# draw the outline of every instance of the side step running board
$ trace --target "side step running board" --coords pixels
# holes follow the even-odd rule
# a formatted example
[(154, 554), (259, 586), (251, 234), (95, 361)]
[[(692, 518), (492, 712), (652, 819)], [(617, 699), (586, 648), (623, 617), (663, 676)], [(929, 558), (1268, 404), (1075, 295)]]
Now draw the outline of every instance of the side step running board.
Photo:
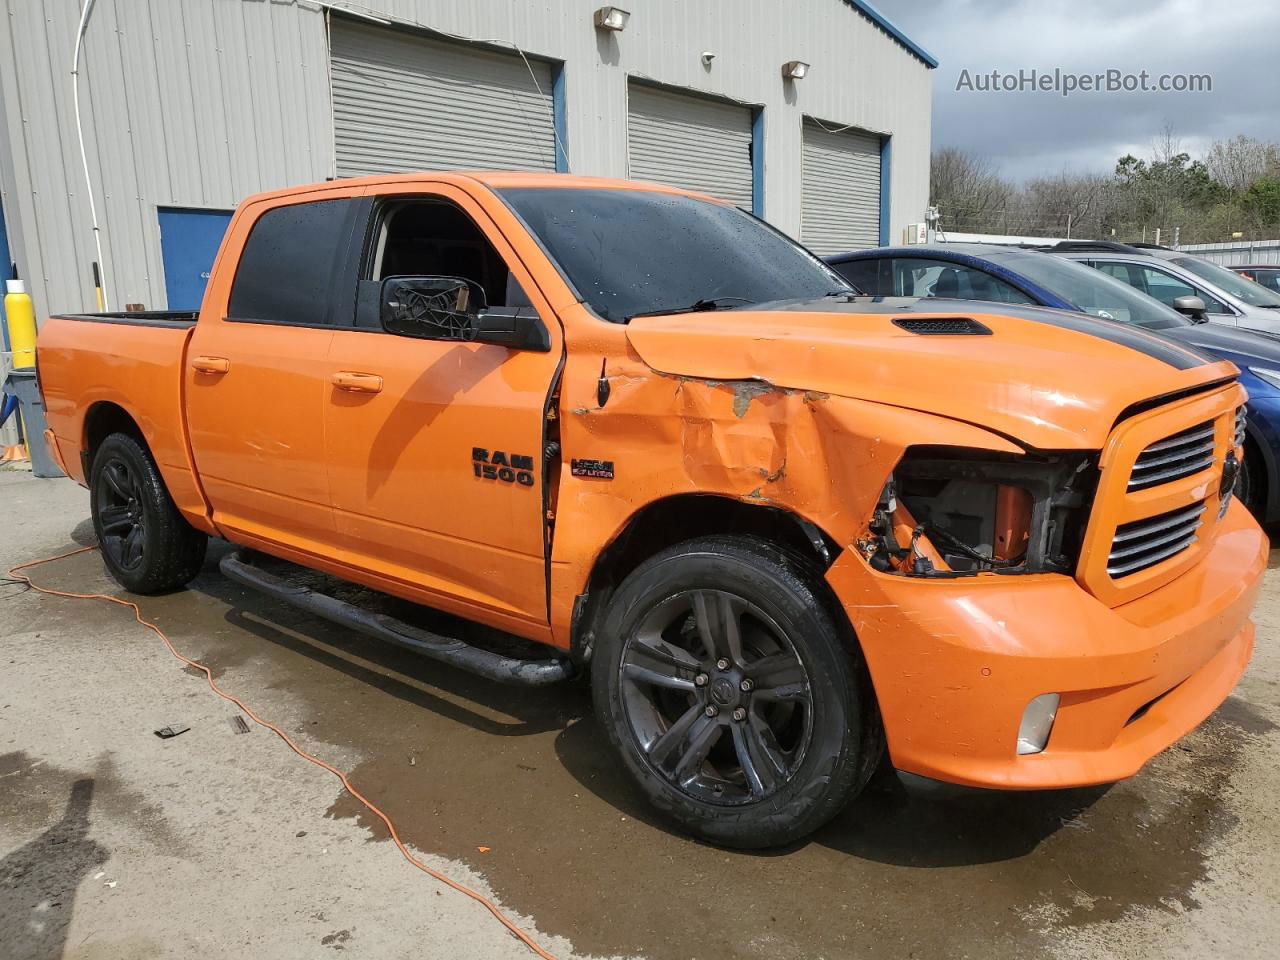
[(472, 673), (503, 683), (530, 686), (544, 685), (567, 679), (573, 675), (572, 664), (564, 659), (521, 660), (479, 648), (459, 640), (426, 631), (385, 615), (372, 613), (357, 606), (304, 587), (290, 583), (256, 566), (239, 550), (223, 557), (219, 564), (221, 572), (229, 579), (350, 629), (390, 642)]

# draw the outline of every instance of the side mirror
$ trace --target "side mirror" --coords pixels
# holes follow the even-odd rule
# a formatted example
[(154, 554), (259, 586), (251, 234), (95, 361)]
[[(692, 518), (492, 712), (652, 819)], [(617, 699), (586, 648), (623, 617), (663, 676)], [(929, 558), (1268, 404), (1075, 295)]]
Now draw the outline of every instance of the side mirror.
[(1180, 296), (1173, 300), (1172, 305), (1175, 310), (1194, 319), (1204, 319), (1206, 312), (1206, 306), (1202, 298), (1195, 296)]
[(551, 344), (549, 330), (532, 306), (486, 308), (484, 292), (476, 283), (460, 278), (424, 276), (390, 277), (382, 281), (380, 292), (380, 321), (384, 330), (396, 335), (429, 340), (488, 343), (521, 350), (550, 352)]
[(426, 340), (470, 341), (475, 339), (476, 320), (484, 304), (484, 295), (479, 286), (462, 278), (430, 276), (388, 277), (381, 284), (379, 315), (383, 329), (392, 334)]
[(478, 342), (508, 346), (513, 349), (541, 352), (549, 352), (551, 348), (550, 334), (545, 324), (532, 307), (513, 308), (490, 308), (479, 315), (473, 339)]

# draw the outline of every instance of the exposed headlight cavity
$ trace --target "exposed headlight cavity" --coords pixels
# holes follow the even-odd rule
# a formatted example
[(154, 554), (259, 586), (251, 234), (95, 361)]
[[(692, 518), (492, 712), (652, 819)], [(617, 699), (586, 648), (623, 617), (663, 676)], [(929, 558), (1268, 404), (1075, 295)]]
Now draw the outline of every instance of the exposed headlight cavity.
[(864, 554), (876, 569), (912, 576), (961, 576), (982, 573), (1071, 572), (1074, 568), (1097, 481), (1096, 456), (1073, 452), (1008, 456), (983, 451), (940, 447), (910, 447), (888, 481), (868, 527), (870, 535), (861, 543)]

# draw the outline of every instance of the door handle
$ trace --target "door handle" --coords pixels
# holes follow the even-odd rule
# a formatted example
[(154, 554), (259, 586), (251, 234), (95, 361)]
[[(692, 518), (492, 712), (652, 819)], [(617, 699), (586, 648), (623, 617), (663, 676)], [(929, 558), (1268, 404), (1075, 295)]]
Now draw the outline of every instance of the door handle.
[(229, 360), (223, 357), (207, 356), (197, 356), (192, 359), (191, 364), (194, 370), (200, 373), (211, 374), (226, 374), (230, 368)]
[(347, 371), (340, 371), (332, 374), (331, 381), (338, 389), (350, 392), (374, 394), (379, 393), (383, 387), (383, 378), (377, 375)]

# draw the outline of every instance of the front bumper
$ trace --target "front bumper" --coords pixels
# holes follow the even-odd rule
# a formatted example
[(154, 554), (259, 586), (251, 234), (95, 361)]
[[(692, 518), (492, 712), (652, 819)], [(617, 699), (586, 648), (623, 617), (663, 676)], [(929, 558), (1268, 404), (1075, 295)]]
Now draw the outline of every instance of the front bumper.
[[(987, 575), (949, 580), (930, 580), (882, 574), (871, 569), (855, 551), (846, 551), (828, 572), (828, 579), (846, 610), (864, 651), (885, 725), (892, 762), (901, 770), (955, 783), (1010, 789), (1056, 788), (1111, 782), (1135, 774), (1146, 761), (1196, 726), (1225, 699), (1245, 669), (1253, 647), (1254, 630), (1249, 618), (1267, 562), (1269, 541), (1241, 504), (1234, 500), (1199, 563), (1169, 583), (1131, 602), (1110, 609), (1064, 575)], [(1017, 756), (1016, 743), (1021, 713), (1033, 697), (1058, 692), (1062, 700), (1045, 751)]]

